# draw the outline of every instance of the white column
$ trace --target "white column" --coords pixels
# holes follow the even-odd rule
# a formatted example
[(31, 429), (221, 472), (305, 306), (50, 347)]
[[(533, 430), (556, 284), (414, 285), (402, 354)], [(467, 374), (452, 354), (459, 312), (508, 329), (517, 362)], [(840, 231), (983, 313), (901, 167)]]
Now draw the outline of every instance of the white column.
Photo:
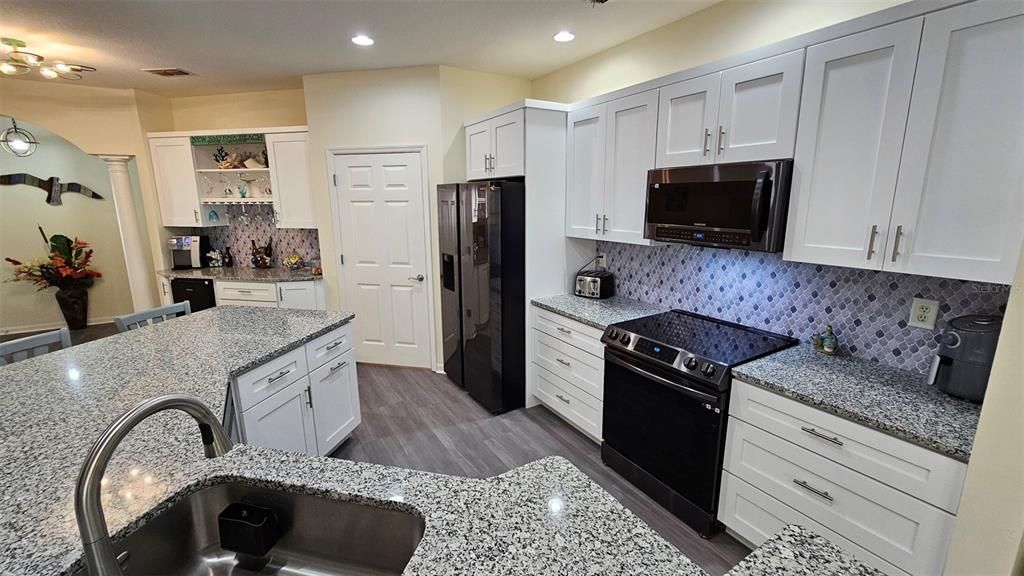
[(127, 162), (132, 158), (128, 156), (97, 155), (106, 162), (110, 177), (115, 208), (126, 265), (134, 312), (154, 307), (158, 304), (154, 299), (156, 292), (153, 283), (153, 271), (149, 269), (146, 257), (147, 242), (139, 224), (139, 216), (133, 195)]

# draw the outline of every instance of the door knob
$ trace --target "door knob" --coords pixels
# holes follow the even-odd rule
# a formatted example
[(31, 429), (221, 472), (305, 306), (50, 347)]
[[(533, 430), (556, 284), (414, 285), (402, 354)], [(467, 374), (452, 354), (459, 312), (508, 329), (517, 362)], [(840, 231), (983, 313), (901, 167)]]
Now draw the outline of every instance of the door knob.
[(409, 277), (408, 280), (420, 282), (424, 281), (425, 278), (423, 274), (417, 274), (419, 275)]

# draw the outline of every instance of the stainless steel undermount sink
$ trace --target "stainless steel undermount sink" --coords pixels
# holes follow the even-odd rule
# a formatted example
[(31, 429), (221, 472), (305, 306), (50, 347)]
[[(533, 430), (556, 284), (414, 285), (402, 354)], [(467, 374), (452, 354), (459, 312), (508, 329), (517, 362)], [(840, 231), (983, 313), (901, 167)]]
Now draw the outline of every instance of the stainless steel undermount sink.
[[(276, 575), (315, 575), (368, 576), (401, 574), (414, 552), (424, 532), (424, 520), (415, 514), (359, 504), (232, 483), (226, 483), (199, 490), (180, 501), (140, 528), (113, 545), (126, 576), (185, 575), (221, 576)], [(239, 556), (220, 547), (218, 516), (230, 503), (242, 502), (272, 509), (284, 528), (283, 533), (267, 556), (271, 559), (261, 568), (239, 564)]]

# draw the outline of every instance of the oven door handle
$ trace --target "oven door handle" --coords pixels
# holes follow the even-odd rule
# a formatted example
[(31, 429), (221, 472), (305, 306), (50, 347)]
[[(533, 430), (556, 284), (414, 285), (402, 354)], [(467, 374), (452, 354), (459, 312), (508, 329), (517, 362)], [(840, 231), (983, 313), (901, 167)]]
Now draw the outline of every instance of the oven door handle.
[(630, 371), (661, 384), (689, 397), (705, 402), (717, 404), (721, 398), (682, 385), (647, 371), (626, 362), (613, 353), (608, 352), (605, 356), (606, 360)]
[(752, 200), (751, 215), (751, 242), (760, 242), (763, 231), (761, 223), (764, 211), (764, 204), (768, 197), (765, 189), (770, 180), (770, 175), (768, 170), (762, 170), (758, 175), (755, 182)]

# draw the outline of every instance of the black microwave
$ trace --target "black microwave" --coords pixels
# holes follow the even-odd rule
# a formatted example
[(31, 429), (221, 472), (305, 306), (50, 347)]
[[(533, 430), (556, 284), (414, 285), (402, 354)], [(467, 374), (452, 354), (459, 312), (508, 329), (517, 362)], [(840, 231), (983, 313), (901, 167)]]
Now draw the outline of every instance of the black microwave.
[(792, 159), (649, 170), (645, 219), (644, 237), (657, 241), (681, 243), (769, 252), (782, 251), (793, 164)]

